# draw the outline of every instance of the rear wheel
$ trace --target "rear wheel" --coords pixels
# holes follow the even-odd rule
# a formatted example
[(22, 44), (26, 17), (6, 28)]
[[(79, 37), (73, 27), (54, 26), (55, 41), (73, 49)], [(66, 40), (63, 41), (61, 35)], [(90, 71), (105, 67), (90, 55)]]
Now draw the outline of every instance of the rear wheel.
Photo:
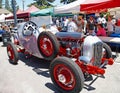
[(10, 62), (14, 64), (17, 64), (19, 58), (18, 57), (18, 53), (17, 49), (13, 43), (9, 42), (8, 41), (7, 48), (7, 52)]
[(68, 58), (64, 57), (61, 57), (54, 59), (50, 65), (50, 72), (51, 78), (56, 87), (63, 93), (78, 93), (82, 90), (83, 86), (84, 78), (83, 74), (79, 66), (74, 62)]
[(40, 34), (38, 38), (38, 47), (40, 52), (44, 58), (44, 59), (49, 60), (53, 60), (57, 55), (59, 51), (59, 43), (56, 37), (55, 36), (55, 35), (48, 31), (45, 31), (41, 33)]

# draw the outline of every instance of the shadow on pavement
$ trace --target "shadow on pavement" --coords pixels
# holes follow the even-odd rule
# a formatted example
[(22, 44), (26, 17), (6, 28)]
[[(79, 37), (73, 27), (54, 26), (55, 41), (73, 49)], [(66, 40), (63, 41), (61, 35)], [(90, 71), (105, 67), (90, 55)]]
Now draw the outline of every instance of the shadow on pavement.
[[(40, 59), (36, 57), (32, 56), (30, 58), (26, 58), (24, 54), (20, 53), (19, 56), (20, 56), (20, 60), (26, 64), (27, 65), (33, 67), (32, 71), (33, 70), (34, 71), (39, 75), (41, 75), (47, 78), (50, 78), (49, 69), (50, 61), (45, 61), (47, 60)], [(60, 93), (54, 85), (55, 84), (50, 83), (46, 83), (45, 86), (50, 89), (54, 91), (54, 93)]]
[(54, 93), (60, 93), (62, 92), (58, 91), (56, 87), (51, 83), (46, 83), (45, 86), (50, 89), (54, 91)]
[[(50, 61), (45, 61), (47, 60), (40, 59), (36, 57), (32, 56), (28, 58), (25, 57), (27, 56), (23, 55), (25, 54), (19, 53), (19, 60), (20, 60), (26, 64), (28, 66), (32, 67), (32, 70), (39, 75), (41, 75), (47, 78), (50, 78), (49, 69)], [(99, 78), (106, 78), (103, 76), (98, 76), (96, 75), (95, 77), (95, 74), (93, 79), (93, 75), (89, 75), (85, 80), (84, 85), (84, 87), (82, 87), (88, 91), (91, 91), (97, 89), (93, 87), (92, 84)], [(50, 83), (46, 83), (45, 86), (50, 89), (54, 91), (54, 93), (60, 93), (54, 85), (55, 84)]]
[[(95, 78), (93, 78), (93, 75), (88, 75), (85, 80), (84, 85), (84, 87), (83, 88), (89, 91), (91, 91), (97, 89), (93, 87), (92, 84), (99, 78), (104, 78), (106, 77), (99, 75), (101, 76), (97, 75), (94, 75)], [(88, 82), (90, 83), (87, 83)]]
[[(26, 58), (26, 56), (24, 54), (20, 53), (19, 54), (19, 59), (23, 62), (28, 66), (32, 67), (33, 68), (33, 72), (34, 71), (39, 75), (45, 76), (46, 77), (50, 77), (49, 72), (49, 68), (50, 62), (45, 60), (41, 59), (38, 58), (33, 56)], [(44, 69), (46, 70), (43, 70)]]

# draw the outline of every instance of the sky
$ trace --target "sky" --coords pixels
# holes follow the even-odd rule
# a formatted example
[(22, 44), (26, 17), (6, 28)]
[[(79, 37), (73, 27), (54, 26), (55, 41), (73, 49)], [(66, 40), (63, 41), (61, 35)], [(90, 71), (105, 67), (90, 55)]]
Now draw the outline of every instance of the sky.
[[(24, 4), (24, 9), (25, 9), (29, 8), (26, 6), (34, 2), (34, 0), (24, 0), (25, 1)], [(20, 9), (23, 10), (23, 1), (22, 3), (23, 0), (16, 0), (17, 4), (18, 4)], [(60, 4), (60, 0), (54, 0), (56, 1), (52, 4), (59, 5)]]

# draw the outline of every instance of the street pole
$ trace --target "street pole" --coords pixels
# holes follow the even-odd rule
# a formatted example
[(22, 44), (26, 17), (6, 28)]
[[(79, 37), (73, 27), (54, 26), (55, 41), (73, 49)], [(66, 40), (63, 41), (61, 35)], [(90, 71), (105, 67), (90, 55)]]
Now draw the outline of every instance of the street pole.
[(17, 19), (16, 8), (15, 0), (11, 0), (13, 12), (14, 18), (14, 24), (16, 27), (17, 23)]
[(24, 10), (24, 4), (25, 0), (22, 0), (23, 4), (23, 12)]

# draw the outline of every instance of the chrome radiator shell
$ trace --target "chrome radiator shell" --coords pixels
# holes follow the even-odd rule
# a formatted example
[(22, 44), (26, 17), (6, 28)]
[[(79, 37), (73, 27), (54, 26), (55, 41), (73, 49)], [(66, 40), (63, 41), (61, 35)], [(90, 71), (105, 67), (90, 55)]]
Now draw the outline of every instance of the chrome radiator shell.
[(94, 54), (93, 58), (94, 56), (94, 61), (93, 65), (98, 66), (102, 65), (101, 64), (102, 55), (103, 51), (102, 53), (103, 49), (103, 43), (102, 42), (98, 42), (94, 44)]
[(82, 54), (79, 58), (79, 60), (80, 60), (86, 63), (87, 64), (92, 64), (98, 66), (101, 64), (102, 53), (104, 52), (102, 52), (103, 50), (102, 51), (103, 47), (102, 43), (104, 43), (96, 36), (87, 36), (84, 41), (83, 45)]

